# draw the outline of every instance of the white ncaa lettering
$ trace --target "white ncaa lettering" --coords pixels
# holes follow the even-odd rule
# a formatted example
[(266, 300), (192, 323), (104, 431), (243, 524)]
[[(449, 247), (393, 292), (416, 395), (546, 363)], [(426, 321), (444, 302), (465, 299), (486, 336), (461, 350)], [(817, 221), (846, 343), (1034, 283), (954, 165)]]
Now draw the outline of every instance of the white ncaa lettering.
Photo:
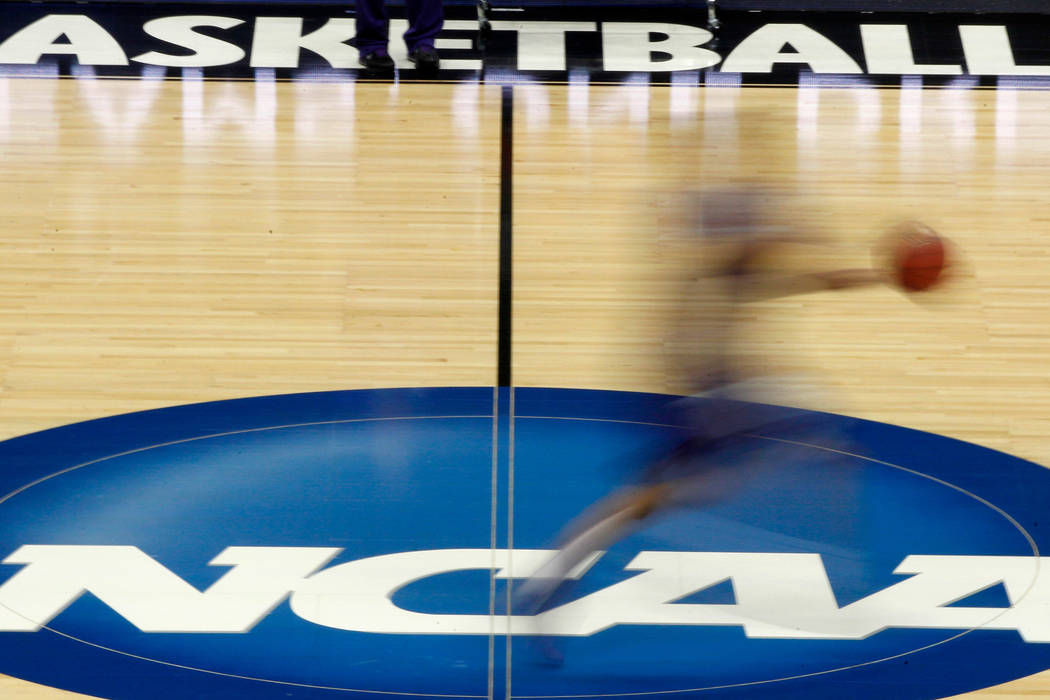
[(0, 631), (37, 631), (87, 591), (145, 632), (247, 632), (289, 594), (302, 579), (321, 567), (341, 550), (332, 548), (260, 547), (227, 547), (209, 565), (234, 567), (202, 593), (134, 546), (78, 546), (23, 545), (3, 562), (27, 565), (0, 586)]
[[(507, 634), (510, 629), (527, 630), (533, 627), (524, 623), (529, 616), (492, 616), (485, 614), (433, 614), (408, 611), (393, 604), (392, 597), (396, 591), (415, 581), (445, 573), (468, 570), (496, 570), (495, 578), (526, 578), (546, 562), (554, 552), (547, 550), (519, 550), (443, 549), (388, 554), (340, 564), (314, 575), (291, 596), (291, 609), (302, 618), (320, 625), (358, 632), (417, 634)], [(590, 562), (585, 562), (569, 575), (578, 578)]]
[[(546, 612), (537, 617), (478, 614), (434, 614), (403, 609), (392, 602), (396, 592), (410, 583), (452, 571), (491, 570), (497, 578), (525, 578), (542, 566), (554, 552), (547, 550), (444, 549), (395, 553), (360, 559), (317, 571), (341, 550), (331, 548), (229, 547), (210, 563), (234, 567), (205, 591), (199, 591), (135, 547), (25, 545), (3, 562), (26, 565), (0, 586), (0, 631), (37, 631), (87, 591), (138, 627), (147, 632), (246, 632), (291, 593), (290, 608), (305, 621), (355, 632), (410, 634), (534, 634), (538, 627), (548, 634), (586, 636), (615, 625), (735, 625), (752, 638), (862, 639), (887, 628), (984, 629), (1017, 630), (1026, 642), (1050, 642), (1050, 579), (1040, 558), (1020, 556), (911, 555), (894, 572), (911, 576), (840, 609), (818, 553), (640, 552), (626, 568), (641, 574)], [(1011, 607), (949, 607), (953, 604), (1000, 582), (1005, 588)], [(674, 602), (729, 579), (737, 599), (732, 604), (702, 604)], [(570, 574), (577, 578), (594, 560), (589, 561)]]
[[(1050, 562), (1050, 558), (1017, 556), (986, 557), (976, 556), (939, 557), (928, 555), (911, 555), (904, 560), (894, 573), (922, 573), (935, 576), (926, 598), (925, 604), (934, 604), (939, 594), (946, 605), (1002, 582), (1012, 607), (1006, 608), (969, 608), (988, 612), (979, 626), (985, 629), (1017, 630), (1026, 642), (1050, 643), (1050, 578), (1043, 561)], [(964, 619), (934, 619), (946, 610), (960, 611), (968, 608), (937, 608), (909, 613), (902, 611), (900, 622), (890, 625), (899, 627), (940, 626), (957, 627)], [(956, 598), (949, 593), (954, 585)]]
[(890, 627), (905, 628), (961, 629), (981, 628), (992, 629), (1018, 629), (1010, 625), (1004, 626), (1001, 617), (1009, 608), (963, 607), (946, 607), (998, 583), (1004, 583), (1011, 603), (1016, 603), (1035, 581), (1039, 562), (1033, 557), (1004, 557), (910, 555), (894, 570), (895, 574), (913, 574), (909, 578), (843, 607), (835, 616), (815, 621), (819, 626), (814, 628), (827, 638), (862, 639)]
[[(542, 614), (544, 631), (552, 634), (590, 635), (617, 624), (710, 625), (742, 625), (748, 637), (803, 638), (817, 635), (807, 632), (816, 622), (835, 616), (838, 608), (819, 554), (691, 552), (641, 552), (627, 565), (627, 570), (640, 570), (644, 573)], [(727, 580), (731, 580), (737, 600), (735, 604), (681, 604), (674, 601)]]
[[(128, 59), (120, 45), (103, 27), (85, 15), (51, 15), (44, 16), (13, 34), (0, 45), (0, 63), (21, 64), (36, 64), (44, 54), (73, 54), (81, 65), (128, 65)], [(69, 43), (59, 44), (53, 43), (64, 34)]]

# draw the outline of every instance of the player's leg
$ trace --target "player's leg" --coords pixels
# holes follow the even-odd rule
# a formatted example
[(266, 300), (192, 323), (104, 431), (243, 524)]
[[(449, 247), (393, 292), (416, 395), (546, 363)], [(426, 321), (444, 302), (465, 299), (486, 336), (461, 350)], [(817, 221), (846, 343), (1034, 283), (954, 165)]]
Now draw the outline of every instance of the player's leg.
[(389, 19), (384, 0), (357, 0), (355, 16), (355, 45), (359, 52), (361, 64), (369, 69), (378, 70), (391, 70), (395, 66), (388, 52)]
[(545, 605), (574, 569), (595, 553), (603, 550), (634, 532), (642, 521), (672, 502), (672, 485), (661, 483), (635, 487), (609, 497), (589, 509), (568, 527), (560, 539), (562, 543), (557, 553), (518, 588), (519, 609), (527, 613), (536, 613)]
[(421, 69), (429, 68), (433, 69), (439, 67), (439, 57), (435, 50), (435, 40), (443, 26), (444, 14), (441, 0), (406, 0), (406, 11), (409, 22), (409, 28), (403, 37), (409, 50), (409, 58)]

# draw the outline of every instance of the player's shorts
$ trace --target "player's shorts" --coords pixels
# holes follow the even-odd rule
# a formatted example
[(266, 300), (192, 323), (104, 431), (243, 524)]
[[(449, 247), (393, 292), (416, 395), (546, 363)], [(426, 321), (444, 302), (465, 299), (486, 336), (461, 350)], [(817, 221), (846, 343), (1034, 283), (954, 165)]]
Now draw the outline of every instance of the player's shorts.
[(759, 458), (756, 454), (768, 449), (773, 443), (761, 438), (767, 434), (791, 435), (802, 430), (806, 419), (803, 413), (784, 407), (746, 401), (737, 398), (731, 384), (719, 390), (677, 400), (668, 406), (667, 423), (681, 428), (674, 439), (667, 444), (662, 456), (650, 464), (642, 474), (641, 483), (648, 484), (685, 480), (711, 472), (739, 467), (744, 461)]

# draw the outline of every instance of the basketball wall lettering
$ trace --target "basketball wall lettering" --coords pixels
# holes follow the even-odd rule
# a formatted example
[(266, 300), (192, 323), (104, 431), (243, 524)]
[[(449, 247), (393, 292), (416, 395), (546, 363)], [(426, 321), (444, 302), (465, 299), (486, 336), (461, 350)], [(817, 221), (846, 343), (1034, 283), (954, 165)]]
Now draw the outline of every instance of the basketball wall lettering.
[[(446, 35), (438, 39), (446, 70), (475, 71), (500, 68), (545, 74), (568, 71), (574, 59), (567, 56), (567, 41), (597, 52), (577, 59), (588, 64), (599, 62), (607, 74), (701, 71), (744, 75), (749, 80), (804, 73), (879, 77), (907, 75), (948, 78), (956, 75), (1050, 77), (1050, 48), (1038, 26), (1050, 22), (1039, 17), (1024, 25), (981, 24), (941, 17), (919, 19), (900, 15), (898, 23), (828, 23), (805, 16), (776, 15), (777, 21), (767, 21), (764, 14), (742, 14), (717, 37), (694, 22), (568, 21), (532, 19), (527, 12), (514, 21), (492, 21), (491, 51), (481, 52), (470, 38), (477, 31), (476, 21), (452, 18), (446, 24)], [(70, 14), (12, 11), (0, 36), (0, 64), (14, 67), (54, 63), (97, 67), (115, 75), (132, 74), (144, 67), (219, 69), (224, 74), (250, 75), (254, 69), (302, 69), (341, 70), (357, 68), (357, 50), (347, 43), (354, 35), (353, 18), (318, 15), (278, 17), (241, 16), (227, 6), (222, 14), (173, 15), (148, 19), (134, 30), (113, 21), (104, 8)]]

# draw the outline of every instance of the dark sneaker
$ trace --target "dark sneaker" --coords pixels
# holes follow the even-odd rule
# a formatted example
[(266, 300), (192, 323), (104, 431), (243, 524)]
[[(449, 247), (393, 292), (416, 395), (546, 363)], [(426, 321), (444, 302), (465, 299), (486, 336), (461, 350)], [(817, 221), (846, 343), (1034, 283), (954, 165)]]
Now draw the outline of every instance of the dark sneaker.
[(413, 62), (419, 70), (434, 70), (438, 68), (440, 64), (440, 60), (436, 50), (431, 46), (424, 45), (414, 48), (409, 54), (409, 60)]
[(375, 71), (392, 71), (395, 65), (394, 62), (385, 50), (375, 50), (360, 55), (359, 59), (359, 63), (367, 69)]

